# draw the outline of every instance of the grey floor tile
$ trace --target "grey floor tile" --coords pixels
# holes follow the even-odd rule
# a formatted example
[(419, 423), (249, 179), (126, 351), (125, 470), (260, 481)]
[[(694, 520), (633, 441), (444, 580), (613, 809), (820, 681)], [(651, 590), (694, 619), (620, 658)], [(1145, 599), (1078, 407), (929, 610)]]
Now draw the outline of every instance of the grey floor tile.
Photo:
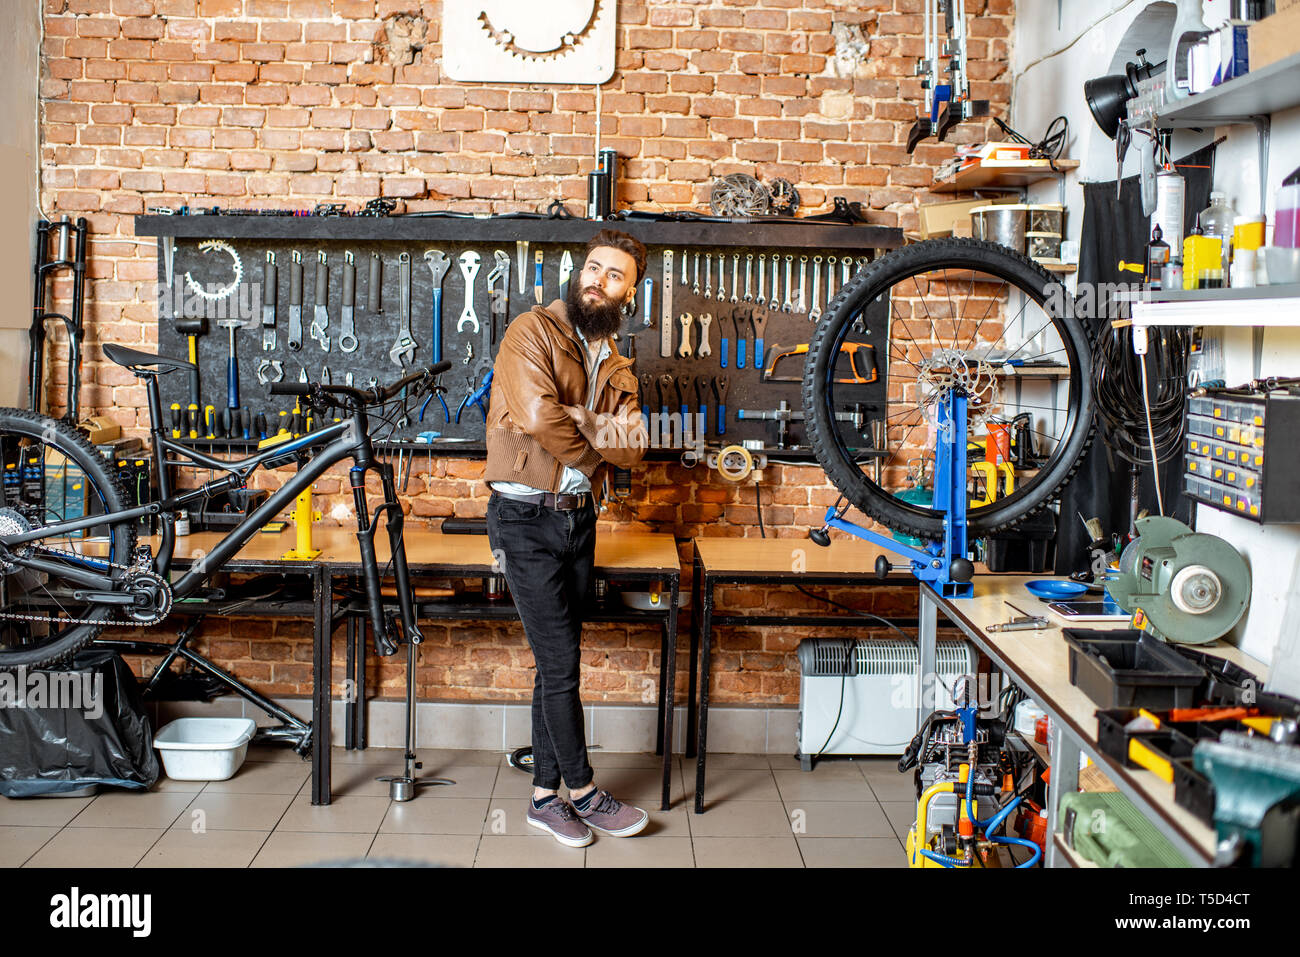
[(852, 777), (819, 775), (816, 771), (808, 773), (797, 771), (773, 771), (781, 797), (787, 804), (805, 802), (837, 802), (860, 801), (874, 803), (875, 799), (873, 792), (861, 776)]
[(344, 796), (388, 796), (390, 791), (390, 783), (379, 780), (380, 777), (399, 773), (400, 763), (390, 767), (367, 763), (357, 764), (343, 764), (332, 767), (330, 777), (331, 797), (335, 799)]
[(2, 825), (0, 829), (0, 867), (10, 868), (20, 866), (59, 833), (60, 828), (54, 827)]
[[(452, 780), (455, 784), (423, 787), (417, 791), (420, 798), (445, 799), (486, 798), (492, 795), (499, 770), (496, 766), (466, 765), (454, 765), (424, 760), (422, 769), (416, 772), (417, 778), (440, 778)], [(392, 773), (398, 773), (395, 767)]]
[(692, 838), (708, 837), (747, 838), (792, 836), (792, 822), (784, 805), (779, 802), (734, 802), (724, 806), (711, 808), (703, 814), (689, 813), (688, 820)]
[[(710, 768), (706, 774), (704, 791), (707, 808), (717, 807), (735, 802), (762, 801), (779, 801), (781, 797), (772, 772), (768, 770), (730, 770), (716, 771)], [(690, 777), (690, 793), (693, 797), (695, 790), (695, 778), (693, 773)]]
[(390, 834), (380, 833), (372, 844), (368, 857), (372, 860), (379, 859), (413, 865), (468, 868), (473, 866), (480, 838), (477, 834), (473, 835)]
[(907, 802), (915, 805), (917, 796), (914, 778), (911, 772), (902, 775), (895, 769), (891, 771), (882, 770), (867, 772), (866, 779), (873, 792), (882, 804)]
[(693, 838), (696, 867), (747, 868), (765, 868), (770, 867), (799, 868), (804, 866), (795, 839), (788, 835), (784, 837), (763, 837), (749, 838), (719, 837)]
[(129, 828), (154, 828), (165, 829), (171, 826), (196, 796), (191, 792), (128, 792), (114, 791), (99, 795), (72, 823), (79, 828), (96, 827)]
[(165, 832), (161, 827), (132, 828), (92, 828), (66, 827), (27, 861), (26, 867), (93, 868), (133, 868)]
[(222, 781), (209, 782), (204, 791), (243, 793), (297, 794), (308, 780), (311, 772), (310, 764), (300, 761), (290, 762), (246, 762), (232, 778)]
[[(763, 753), (708, 753), (706, 761), (708, 772), (731, 770), (769, 770), (771, 766), (770, 761), (771, 756)], [(684, 759), (692, 774), (696, 763), (694, 758)]]
[[(810, 771), (803, 771), (799, 760), (791, 755), (770, 755), (771, 768), (775, 771), (801, 772), (807, 775), (821, 778), (862, 779), (864, 774), (863, 766), (858, 762), (850, 759), (826, 758), (817, 760)], [(710, 767), (713, 759), (711, 755), (709, 759)]]
[(875, 802), (794, 802), (786, 800), (785, 804), (787, 815), (791, 821), (793, 833), (798, 837), (835, 838), (885, 838), (896, 839), (895, 832), (881, 807)]
[(584, 867), (586, 848), (573, 848), (562, 845), (552, 838), (537, 841), (521, 836), (485, 834), (481, 839), (474, 864), (475, 868), (564, 867)]
[(807, 837), (799, 836), (798, 842), (806, 867), (901, 868), (908, 866), (902, 846), (896, 838), (843, 838)]
[(893, 828), (895, 834), (900, 840), (905, 842), (909, 831), (915, 823), (917, 804), (912, 801), (907, 802), (888, 802), (882, 803), (882, 807)]
[[(246, 762), (271, 762), (295, 764), (302, 764), (304, 759), (286, 744), (251, 744), (246, 755)], [(341, 747), (333, 749), (336, 754), (342, 752)]]
[(165, 834), (149, 851), (137, 866), (144, 867), (247, 868), (270, 836), (270, 831), (246, 830), (210, 830), (204, 833), (173, 829)]
[(489, 810), (490, 798), (450, 798), (433, 801), (421, 795), (409, 802), (392, 802), (379, 828), (380, 834), (408, 834), (479, 835), (484, 832)]
[(44, 797), (42, 798), (0, 798), (0, 825), (61, 827), (74, 820), (95, 798), (66, 798)]
[[(597, 786), (608, 791), (621, 801), (638, 804), (648, 810), (650, 806), (659, 807), (662, 800), (663, 790), (663, 775), (661, 767), (648, 767), (628, 768), (596, 768), (595, 781)], [(671, 770), (670, 787), (670, 800), (674, 804), (685, 800), (685, 791), (681, 773), (675, 765)]]
[(295, 867), (342, 863), (365, 858), (373, 840), (373, 834), (349, 833), (320, 833), (275, 831), (267, 840), (252, 862), (251, 867)]
[(687, 837), (667, 837), (644, 833), (628, 839), (610, 838), (600, 834), (587, 849), (586, 867), (597, 867), (640, 868), (646, 867), (663, 868), (690, 868), (694, 866), (694, 854), (691, 840)]
[[(339, 747), (333, 747), (331, 751), (331, 762), (333, 766), (352, 765), (386, 765), (394, 768), (401, 767), (403, 763), (403, 750), (399, 748), (389, 748), (371, 747), (364, 749), (349, 750)], [(425, 757), (425, 752), (421, 752), (421, 759)]]
[(354, 796), (338, 798), (326, 806), (312, 806), (309, 794), (299, 794), (293, 801), (276, 828), (276, 833), (293, 832), (324, 833), (355, 833), (376, 834), (390, 804), (388, 797), (366, 796)]
[(169, 778), (164, 775), (160, 777), (150, 789), (150, 793), (165, 792), (187, 792), (193, 794), (203, 791), (208, 782), (200, 781), (177, 780)]
[(662, 768), (662, 756), (649, 752), (627, 752), (596, 750), (589, 750), (588, 759), (593, 769), (612, 768)]
[(194, 798), (172, 825), (172, 829), (193, 832), (197, 830), (227, 830), (270, 831), (275, 829), (294, 799), (290, 794), (244, 794), (206, 791), (194, 796)]

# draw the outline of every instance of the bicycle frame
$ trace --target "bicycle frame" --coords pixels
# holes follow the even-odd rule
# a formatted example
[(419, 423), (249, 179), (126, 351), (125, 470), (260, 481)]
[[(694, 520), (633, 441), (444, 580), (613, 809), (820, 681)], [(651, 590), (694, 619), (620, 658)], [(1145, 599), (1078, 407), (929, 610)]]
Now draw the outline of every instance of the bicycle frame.
[[(349, 473), (357, 516), (359, 543), (370, 618), (378, 642), (389, 636), (383, 613), (381, 583), (373, 539), (382, 514), (389, 537), (403, 631), (407, 640), (417, 645), (422, 639), (416, 622), (403, 539), (403, 514), (397, 499), (392, 466), (375, 460), (364, 409), (344, 421), (312, 433), (274, 445), (244, 459), (229, 461), (202, 454), (165, 434), (156, 373), (136, 373), (146, 379), (150, 413), (153, 463), (158, 476), (160, 500), (120, 511), (51, 524), (3, 538), (7, 548), (89, 528), (135, 521), (150, 515), (162, 518), (161, 540), (153, 561), (154, 572), (166, 579), (170, 573), (176, 543), (174, 514), (187, 504), (247, 485), (248, 475), (269, 463), (296, 457), (307, 448), (319, 449), (292, 477), (233, 528), (171, 586), (174, 599), (183, 599), (193, 594), (257, 533), (333, 465), (348, 458), (354, 461)], [(77, 556), (82, 568), (48, 558), (14, 555), (14, 563), (104, 592), (117, 591), (108, 561), (89, 556)], [(194, 466), (230, 473), (194, 489), (173, 493), (168, 468)], [(373, 470), (380, 474), (385, 500), (370, 513), (365, 492), (365, 472)]]

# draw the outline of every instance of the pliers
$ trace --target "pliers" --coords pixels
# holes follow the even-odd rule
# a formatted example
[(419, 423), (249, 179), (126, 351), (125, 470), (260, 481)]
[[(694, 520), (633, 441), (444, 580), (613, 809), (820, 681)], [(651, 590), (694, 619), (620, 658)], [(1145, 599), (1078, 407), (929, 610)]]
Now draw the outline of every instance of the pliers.
[(444, 420), (447, 424), (451, 422), (451, 416), (443, 395), (447, 391), (442, 385), (434, 385), (430, 394), (425, 400), (421, 407), (418, 418), (418, 422), (423, 422), (426, 410), (433, 398), (437, 397), (444, 411)]
[[(485, 401), (489, 398), (494, 371), (488, 362), (483, 362), (476, 366), (474, 377), (467, 377), (467, 383), (470, 390), (460, 404), (454, 420), (456, 424), (460, 423), (462, 413), (468, 405), (473, 405), (479, 408), (485, 422), (487, 418), (487, 408)], [(486, 374), (480, 386), (474, 390), (474, 382), (478, 380), (478, 375), (486, 370)]]

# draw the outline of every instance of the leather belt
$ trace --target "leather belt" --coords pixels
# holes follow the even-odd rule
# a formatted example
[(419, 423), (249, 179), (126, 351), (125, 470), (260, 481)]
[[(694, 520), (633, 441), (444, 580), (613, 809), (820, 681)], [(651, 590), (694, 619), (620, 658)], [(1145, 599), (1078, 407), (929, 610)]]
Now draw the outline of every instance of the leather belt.
[(560, 511), (572, 511), (588, 507), (591, 501), (591, 493), (587, 492), (576, 494), (539, 493), (531, 495), (523, 495), (503, 492), (493, 488), (494, 494), (511, 500), (529, 504), (540, 505)]

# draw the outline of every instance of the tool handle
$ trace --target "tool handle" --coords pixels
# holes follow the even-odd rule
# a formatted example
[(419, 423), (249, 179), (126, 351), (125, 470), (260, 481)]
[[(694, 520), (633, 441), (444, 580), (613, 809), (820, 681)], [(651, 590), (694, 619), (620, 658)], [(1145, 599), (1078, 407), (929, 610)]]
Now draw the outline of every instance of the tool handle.
[(719, 403), (718, 409), (717, 435), (725, 435), (726, 407), (724, 403)]
[(540, 293), (544, 286), (543, 279), (543, 273), (544, 263), (538, 260), (535, 264), (534, 289)]
[(442, 357), (441, 326), (442, 302), (442, 288), (434, 288), (432, 292), (432, 331), (431, 340), (432, 358), (434, 363), (440, 362)]
[(700, 437), (702, 438), (708, 434), (708, 405), (701, 405), (699, 409), (701, 425)]
[[(189, 398), (190, 404), (197, 408), (200, 403), (200, 374), (197, 365), (188, 371), (189, 387)], [(191, 338), (191, 342), (195, 341)]]
[(745, 368), (746, 362), (746, 347), (747, 341), (744, 337), (737, 338), (737, 359), (736, 368), (741, 369)]
[(262, 293), (262, 301), (263, 305), (275, 306), (277, 302), (278, 266), (273, 262), (267, 262), (265, 266), (264, 279), (264, 287)]
[(237, 357), (232, 353), (228, 360), (227, 377), (227, 407), (232, 410), (239, 407), (239, 374)]
[(377, 254), (372, 254), (370, 261), (368, 289), (368, 309), (373, 313), (382, 312), (380, 297), (382, 280), (381, 275), (381, 257)]
[(764, 339), (760, 337), (755, 340), (754, 364), (754, 368), (761, 370), (763, 368), (764, 348)]
[(314, 305), (322, 305), (326, 304), (328, 293), (328, 267), (326, 263), (322, 262), (318, 262), (315, 274), (315, 290)]
[(720, 344), (720, 351), (721, 355), (720, 360), (721, 368), (727, 368), (729, 347), (729, 340), (726, 336), (722, 336)]
[(301, 262), (291, 262), (290, 267), (290, 305), (301, 305), (302, 299), (303, 268)]
[(355, 289), (356, 269), (355, 264), (351, 262), (346, 262), (343, 269), (342, 292), (342, 305), (348, 307), (354, 307), (355, 301)]

